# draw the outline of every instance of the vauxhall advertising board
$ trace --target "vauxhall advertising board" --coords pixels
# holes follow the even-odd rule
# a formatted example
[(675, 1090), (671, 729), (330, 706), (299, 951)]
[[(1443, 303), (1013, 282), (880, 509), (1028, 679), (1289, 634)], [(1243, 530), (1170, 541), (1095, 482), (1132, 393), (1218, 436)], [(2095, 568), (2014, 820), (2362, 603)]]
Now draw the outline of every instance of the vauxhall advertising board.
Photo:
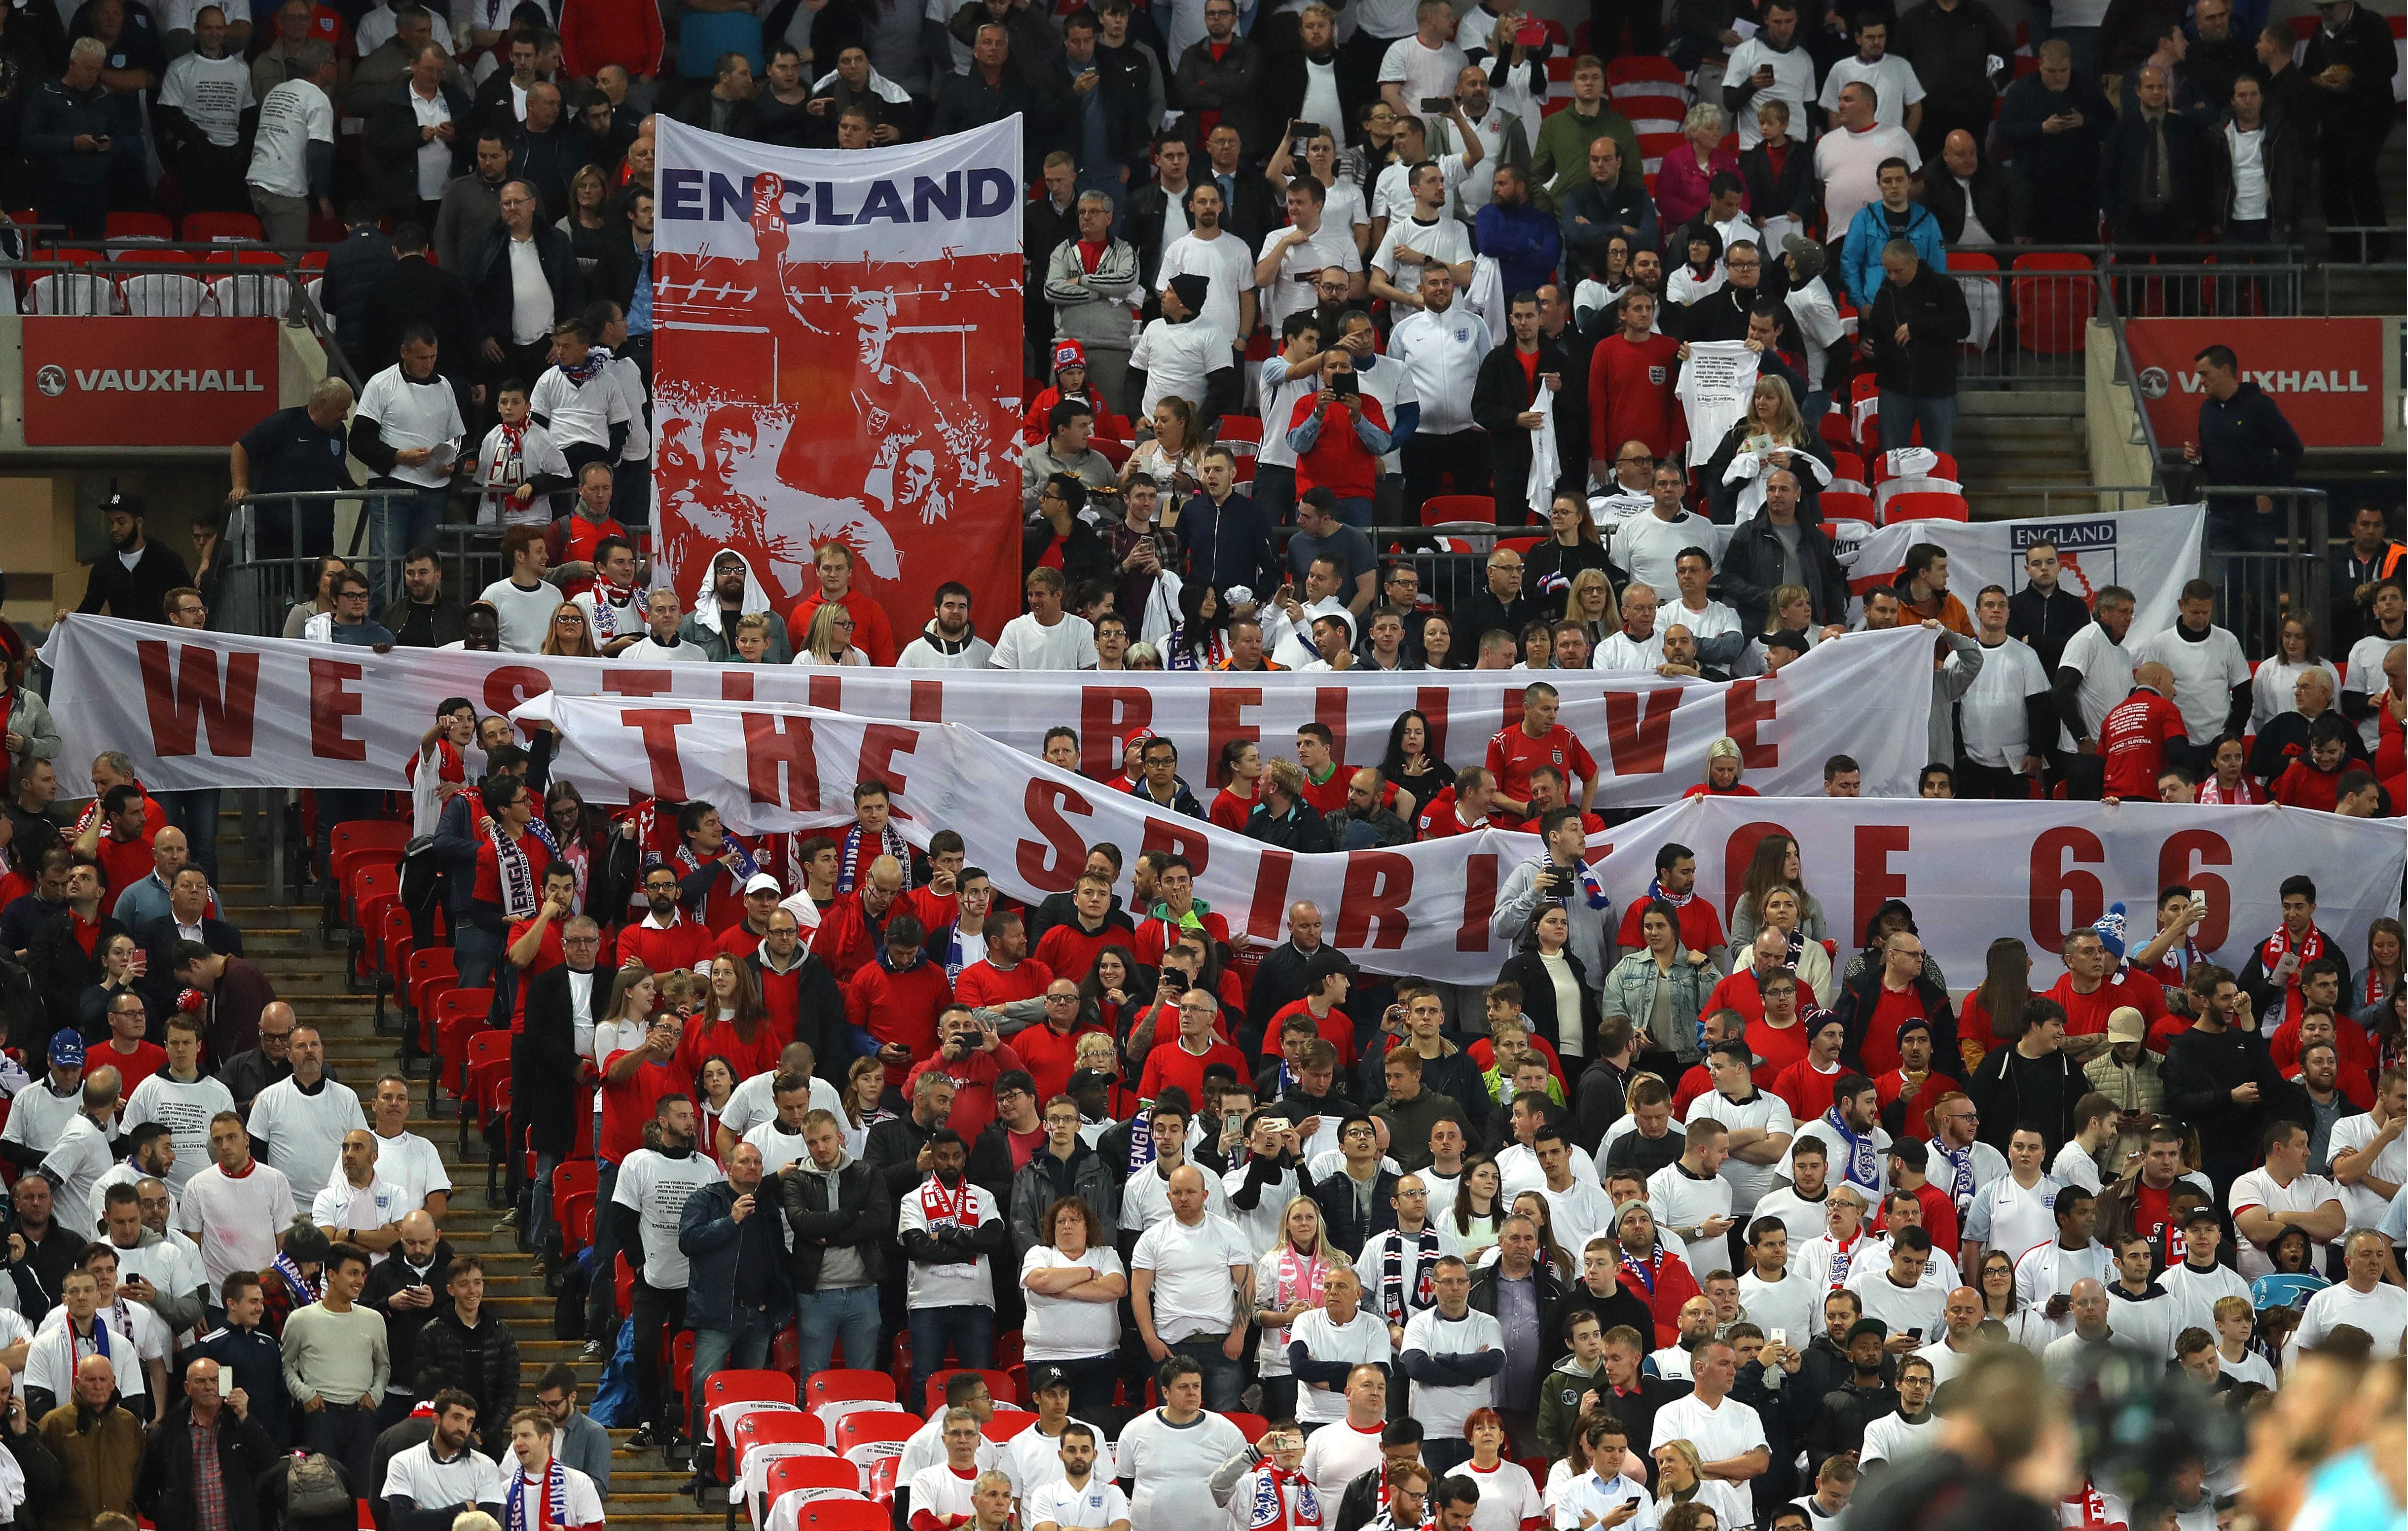
[(22, 320), (24, 436), (27, 447), (179, 446), (223, 447), (279, 406), (278, 319), (266, 317), (84, 317), (27, 315)]
[(2386, 434), (2384, 345), (2386, 320), (2360, 318), (2137, 319), (2127, 321), (2127, 336), (2154, 432), (2160, 445), (2170, 449), (2199, 438), (2200, 407), (2206, 397), (2194, 358), (2208, 346), (2221, 344), (2233, 350), (2242, 379), (2263, 389), (2308, 448), (2372, 448), (2382, 446)]

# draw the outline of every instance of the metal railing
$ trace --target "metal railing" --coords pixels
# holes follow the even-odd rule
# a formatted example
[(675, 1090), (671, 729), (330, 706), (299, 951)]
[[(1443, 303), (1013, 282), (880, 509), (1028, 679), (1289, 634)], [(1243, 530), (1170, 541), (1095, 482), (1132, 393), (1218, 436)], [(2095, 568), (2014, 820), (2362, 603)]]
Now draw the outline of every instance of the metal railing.
[[(1948, 254), (1979, 256), (1996, 262), (1998, 270), (1949, 270), (1964, 285), (1973, 326), (1969, 349), (1959, 351), (1959, 382), (1982, 388), (2057, 382), (2071, 389), (2082, 385), (2085, 368), (2084, 325), (2112, 301), (2124, 311), (2287, 314), (2300, 311), (2307, 263), (2300, 246), (2286, 243), (2247, 246), (2038, 245), (1951, 248)], [(2087, 265), (2015, 270), (2016, 260), (2031, 256), (2079, 256)]]
[[(364, 570), (388, 603), (402, 587), (403, 549), (379, 555), (372, 547), (370, 506), (379, 501), (414, 498), (418, 491), (407, 486), (380, 486), (349, 490), (257, 493), (238, 501), (225, 535), (235, 555), (211, 624), (216, 630), (280, 637), (293, 607), (315, 603), (319, 554), (302, 550), (316, 538), (304, 536), (301, 511), (321, 504), (337, 512), (348, 502), (360, 507), (350, 536), (340, 536), (338, 519), (330, 551), (348, 566)], [(497, 528), (448, 522), (437, 530), (437, 550), (447, 591), (479, 592), (504, 574)], [(262, 555), (259, 537), (262, 522), (273, 518), (286, 522), (288, 554)], [(372, 620), (382, 616), (380, 604), (369, 613)]]

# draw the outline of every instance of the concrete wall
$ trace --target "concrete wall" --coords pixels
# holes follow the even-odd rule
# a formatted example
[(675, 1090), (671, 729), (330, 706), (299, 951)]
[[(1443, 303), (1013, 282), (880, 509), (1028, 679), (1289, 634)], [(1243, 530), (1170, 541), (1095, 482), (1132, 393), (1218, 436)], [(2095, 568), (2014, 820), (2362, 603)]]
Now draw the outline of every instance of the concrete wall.
[[(2134, 444), (2135, 408), (2129, 388), (2116, 379), (2116, 339), (2110, 324), (2095, 320), (2086, 326), (2085, 408), (2092, 482), (2100, 485), (2145, 485), (2151, 481), (2152, 468), (2147, 446)], [(2109, 512), (2134, 503), (2129, 495), (2103, 494), (2099, 497), (2099, 509)]]

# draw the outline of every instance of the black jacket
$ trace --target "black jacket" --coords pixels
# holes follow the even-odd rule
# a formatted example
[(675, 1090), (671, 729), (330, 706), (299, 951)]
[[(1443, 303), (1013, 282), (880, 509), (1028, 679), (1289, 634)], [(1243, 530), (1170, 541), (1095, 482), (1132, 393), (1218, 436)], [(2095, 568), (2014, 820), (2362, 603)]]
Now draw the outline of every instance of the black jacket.
[(283, 1384), (280, 1346), (277, 1338), (261, 1328), (241, 1329), (222, 1327), (182, 1352), (183, 1363), (204, 1355), (218, 1362), (222, 1369), (222, 1386), (226, 1392), (240, 1386), (248, 1394), (252, 1412), (273, 1441), (287, 1439), (287, 1421), (293, 1409), (290, 1393)]
[[(1739, 612), (1744, 631), (1756, 632), (1770, 615), (1770, 596), (1783, 580), (1785, 550), (1768, 515), (1759, 513), (1736, 527), (1712, 582), (1713, 593)], [(1812, 600), (1813, 620), (1817, 623), (1844, 622), (1850, 593), (1845, 572), (1838, 562), (1832, 541), (1818, 524), (1806, 523), (1800, 500), (1799, 559)]]
[(435, 330), (437, 339), (437, 369), (453, 381), (455, 392), (465, 400), (479, 379), (479, 324), (475, 304), (461, 275), (438, 266), (423, 254), (404, 254), (388, 272), (367, 297), (366, 335), (343, 336), (346, 353), (366, 377), (397, 360), (401, 331), (412, 323), (423, 323)]
[[(510, 343), (513, 297), (509, 232), (498, 220), (476, 246), (464, 275), (474, 303), (480, 341), (490, 338), (507, 347)], [(566, 235), (549, 222), (538, 221), (532, 235), (540, 266), (552, 292), (554, 322), (577, 313), (583, 304), (582, 277)]]
[[(1885, 281), (1860, 325), (1860, 333), (1872, 338), (1874, 367), (1881, 389), (1918, 397), (1954, 397), (1957, 389), (1957, 344), (1969, 336), (1971, 322), (1959, 281), (1923, 263), (1909, 282)], [(1909, 326), (1910, 339), (1903, 347), (1895, 342), (1895, 331), (1901, 325)]]
[(2047, 675), (2055, 679), (2064, 649), (2073, 636), (2094, 620), (2087, 604), (2060, 585), (2044, 598), (2027, 584), (2009, 596), (2008, 635), (2030, 645)]
[[(400, 592), (378, 620), (394, 635), (397, 646), (438, 648), (465, 638), (465, 607), (446, 594), (425, 608), (427, 621), (427, 643), (413, 643), (404, 633), (418, 608), (406, 591)], [(466, 397), (461, 385), (455, 380), (455, 396)]]
[(1602, 1057), (1595, 1058), (1574, 1080), (1569, 1123), (1574, 1142), (1592, 1156), (1598, 1152), (1606, 1132), (1627, 1112), (1627, 1097), (1630, 1078), (1637, 1069), (1635, 1055), (1629, 1066), (1615, 1066)]
[[(190, 1400), (177, 1402), (147, 1435), (135, 1496), (136, 1504), (159, 1531), (196, 1531), (201, 1523), (194, 1500), (194, 1465)], [(257, 1421), (237, 1416), (231, 1408), (221, 1407), (214, 1433), (221, 1481), (226, 1488), (225, 1504), (227, 1531), (251, 1531), (262, 1524), (258, 1496), (248, 1490), (274, 1465), (280, 1449)]]
[[(2014, 81), (2002, 99), (1996, 129), (2004, 150), (2014, 156), (2014, 172), (2032, 188), (2035, 236), (2042, 240), (2088, 243), (2098, 234), (2100, 151), (2114, 115), (2095, 83), (2077, 75), (2064, 92), (2050, 92), (2037, 73)], [(2051, 134), (2044, 129), (2048, 119), (2069, 112), (2080, 112), (2083, 125), (2069, 132)]]
[(1899, 1409), (1899, 1396), (1894, 1385), (1885, 1380), (1870, 1389), (1856, 1386), (1852, 1375), (1822, 1396), (1817, 1413), (1805, 1437), (1807, 1481), (1814, 1480), (1827, 1458), (1842, 1453), (1855, 1454), (1861, 1447), (1866, 1424)]
[(105, 605), (110, 616), (127, 620), (165, 623), (164, 599), (168, 591), (191, 584), (190, 569), (181, 557), (155, 537), (150, 537), (144, 551), (131, 570), (127, 569), (113, 549), (107, 550), (89, 565), (87, 590), (77, 610), (84, 614), (98, 613)]
[[(433, 1261), (423, 1277), (407, 1264), (399, 1246), (369, 1273), (360, 1301), (385, 1318), (393, 1385), (414, 1393), (420, 1363), (418, 1341), (422, 1331), (437, 1314), (449, 1310), (448, 1281), (454, 1252), (447, 1240), (438, 1239)], [(391, 1300), (398, 1292), (423, 1281), (431, 1291), (435, 1301), (426, 1308), (394, 1308)]]
[[(2267, 214), (2272, 235), (2280, 239), (2298, 229), (2307, 211), (2315, 155), (2313, 128), (2271, 112), (2261, 116), (2260, 153), (2267, 184)], [(2231, 122), (2229, 110), (2218, 117), (2206, 134), (2211, 188), (2211, 220), (2220, 226), (2232, 222), (2235, 188), (2230, 141), (2226, 133)]]
[[(2090, 1088), (2083, 1068), (2063, 1053), (2050, 1053), (2038, 1060), (2021, 1060), (2012, 1045), (1994, 1047), (1979, 1063), (1966, 1087), (1981, 1116), (1976, 1137), (2004, 1153), (2017, 1127), (2040, 1130), (2052, 1156), (2078, 1128), (2074, 1106)], [(1935, 1047), (1934, 1067), (1943, 1060)]]
[(1981, 0), (1958, 0), (1953, 8), (1943, 8), (1932, 0), (1926, 0), (1903, 12), (1891, 28), (1892, 50), (1911, 64), (1928, 93), (1957, 109), (1983, 108), (1996, 92), (1986, 60), (2011, 60), (2014, 42), (2000, 18)]
[[(1531, 1271), (1541, 1324), (1543, 1330), (1546, 1315), (1562, 1300), (1566, 1284), (1541, 1249)], [(1472, 1277), (1469, 1300), (1470, 1308), (1494, 1317), (1498, 1315), (1498, 1288), (1501, 1278), (1501, 1261), (1485, 1264)], [(1515, 1341), (1512, 1335), (1506, 1337), (1509, 1347)], [(1517, 1400), (1508, 1407), (1526, 1407)], [(1548, 1342), (1542, 1333), (1541, 1345)]]
[(1287, 815), (1274, 814), (1267, 803), (1257, 803), (1249, 815), (1242, 831), (1247, 837), (1295, 853), (1325, 853), (1333, 850), (1325, 819), (1312, 805), (1298, 800)]
[[(2031, 235), (2033, 219), (2031, 184), (2009, 172), (1977, 150), (1977, 164), (1970, 182), (1971, 209), (1994, 241), (2002, 243)], [(1919, 197), (1938, 221), (1944, 242), (1953, 247), (1962, 241), (1967, 221), (1967, 189), (1942, 165), (1926, 173)], [(1966, 5), (1978, 4), (1978, 0), (1961, 0)]]
[[(1609, 1333), (1617, 1326), (1628, 1326), (1639, 1332), (1651, 1351), (1654, 1347), (1654, 1317), (1649, 1305), (1618, 1281), (1605, 1297), (1598, 1297), (1582, 1279), (1566, 1283), (1560, 1295), (1541, 1311), (1541, 1370), (1551, 1370), (1572, 1352), (1562, 1333), (1570, 1313), (1584, 1309), (1597, 1314), (1602, 1333)], [(1600, 1392), (1610, 1391), (1599, 1376)], [(1571, 1251), (1577, 1260), (1583, 1252)]]
[(446, 1372), (449, 1385), (458, 1387), (477, 1397), (480, 1434), (491, 1443), (494, 1422), (506, 1422), (517, 1407), (522, 1383), (519, 1348), (502, 1313), (497, 1309), (480, 1310), (479, 1324), (472, 1331), (462, 1324), (454, 1311), (443, 1309), (419, 1332), (416, 1359), (420, 1368)]
[(1312, 1186), (1310, 1194), (1319, 1207), (1331, 1246), (1344, 1251), (1352, 1257), (1357, 1256), (1369, 1238), (1396, 1227), (1396, 1215), (1392, 1202), (1400, 1177), (1384, 1169), (1377, 1169), (1370, 1193), (1368, 1217), (1358, 1207), (1355, 1187), (1342, 1166)]
[(2371, 153), (2388, 131), (2394, 111), (2391, 84), (2399, 65), (2386, 18), (2364, 4), (2356, 6), (2338, 35), (2329, 35), (2320, 26), (2309, 35), (2298, 69), (2310, 80), (2336, 64), (2348, 66), (2353, 73), (2347, 89), (2334, 96), (2319, 90), (2315, 93), (2325, 97), (2323, 118), (2327, 141), (2342, 145), (2366, 145), (2359, 152)]
[[(1147, 147), (1145, 85), (1140, 78), (1132, 94), (1126, 71), (1109, 67), (1099, 48), (1092, 63), (1099, 80), (1091, 93), (1100, 114), (1107, 164), (1083, 166), (1101, 173), (1115, 165), (1128, 166), (1134, 181), (1144, 165)], [(1083, 142), (1086, 99), (1074, 90), (1075, 73), (1066, 55), (1057, 50), (1048, 60), (1040, 85), (1054, 107), (1049, 121), (1030, 123), (1030, 131), (1050, 133), (1045, 149), (1068, 151), (1084, 162)]]
[[(919, 1124), (909, 1112), (870, 1127), (862, 1157), (875, 1179), (878, 1193), (892, 1212), (903, 1195), (916, 1189), (925, 1178), (925, 1172), (916, 1167), (917, 1156), (936, 1129)], [(891, 1243), (895, 1226), (894, 1217), (887, 1217), (883, 1230)]]
[[(2243, 379), (2231, 399), (2221, 401), (2203, 395), (2200, 407), (2198, 438), (2200, 456), (2198, 479), (2200, 485), (2289, 485), (2303, 456), (2303, 445), (2280, 408), (2254, 380)], [(2210, 499), (2210, 510), (2248, 510), (2255, 508), (2250, 496), (2227, 496)]]
[(1739, 172), (1745, 184), (1748, 207), (1755, 211), (1759, 223), (1768, 217), (1786, 215), (1805, 219), (1811, 218), (1820, 194), (1813, 172), (1813, 145), (1792, 140), (1778, 174), (1774, 171), (1770, 153), (1762, 142), (1739, 155)]
[[(1082, 584), (1111, 576), (1112, 562), (1094, 527), (1082, 519), (1074, 518), (1061, 552), (1061, 571), (1068, 588), (1075, 592)], [(1025, 523), (1023, 537), (1023, 574), (1034, 569), (1056, 538), (1051, 523), (1041, 518)]]
[(896, 1212), (894, 1198), (882, 1188), (879, 1172), (861, 1161), (846, 1162), (838, 1172), (836, 1204), (830, 1207), (825, 1184), (820, 1174), (808, 1170), (778, 1178), (781, 1205), (795, 1245), (788, 1257), (788, 1275), (798, 1294), (816, 1292), (825, 1248), (855, 1248), (860, 1253), (870, 1282), (883, 1281), (887, 1269), (885, 1231), (894, 1227)]
[[(2283, 1079), (2271, 1059), (2266, 1039), (2259, 1030), (2242, 1031), (2229, 1025), (2219, 1033), (2203, 1032), (2195, 1026), (2172, 1037), (2160, 1071), (2165, 1092), (2167, 1116), (2199, 1130), (2206, 1153), (2219, 1159), (2257, 1162), (2262, 1132), (2276, 1120), (2308, 1121), (2299, 1113), (2300, 1090)], [(2231, 1090), (2253, 1081), (2259, 1087), (2259, 1100), (2244, 1104), (2232, 1100)]]
[[(27, 952), (24, 965), (48, 1008), (51, 1034), (61, 1029), (79, 1030), (80, 1025), (80, 997), (84, 988), (98, 981), (102, 971), (97, 956), (118, 936), (126, 932), (112, 915), (100, 914), (93, 956), (87, 956), (75, 937), (72, 916), (63, 914), (48, 922), (36, 933)], [(47, 1050), (50, 1033), (37, 1039), (40, 1049)], [(38, 1055), (29, 1048), (28, 1057)]]
[[(423, 144), (416, 114), (409, 101), (412, 84), (405, 79), (386, 93), (367, 120), (365, 137), (369, 194), (382, 211), (396, 221), (419, 222), (423, 217), (418, 188), (418, 154)], [(454, 126), (449, 177), (467, 173), (473, 163), (475, 135), (468, 126), (474, 109), (469, 96), (451, 83), (438, 87)]]
[[(1488, 433), (1492, 477), (1498, 501), (1500, 520), (1511, 522), (1505, 508), (1523, 502), (1531, 463), (1531, 433), (1516, 423), (1516, 416), (1533, 407), (1536, 390), (1526, 381), (1511, 336), (1483, 358), (1475, 380), (1471, 409), (1475, 422)], [(1545, 374), (1566, 375), (1570, 365), (1562, 346), (1541, 336), (1538, 350), (1538, 388), (1543, 388)], [(1464, 651), (1476, 653), (1477, 635), (1472, 635)], [(1542, 504), (1535, 508), (1542, 521), (1547, 508)], [(1569, 472), (1573, 467), (1559, 458), (1559, 465)]]
[[(1498, 982), (1518, 983), (1523, 990), (1523, 1012), (1535, 1034), (1560, 1047), (1566, 1020), (1557, 1013), (1555, 987), (1541, 959), (1534, 952), (1522, 952), (1508, 959), (1499, 969)], [(1582, 960), (1568, 950), (1564, 953), (1581, 991), (1583, 1014), (1578, 1023), (1582, 1037), (1594, 1037), (1602, 1017), (1598, 991)]]
[[(527, 1146), (540, 1152), (565, 1153), (576, 1140), (582, 1058), (576, 1050), (574, 1011), (570, 969), (564, 964), (549, 968), (527, 984), (524, 1027), (513, 1045), (513, 1126), (524, 1130)], [(613, 974), (597, 967), (592, 975), (589, 1007), (595, 1020), (608, 1006)]]
[[(2170, 109), (2163, 120), (2168, 202), (2157, 217), (2178, 220), (2192, 227), (2212, 227), (2216, 222), (2209, 204), (2208, 156), (2204, 132), (2198, 121)], [(2123, 115), (2110, 130), (2101, 150), (2100, 184), (2104, 217), (2121, 235), (2128, 220), (2140, 215), (2141, 180), (2151, 134), (2148, 121), (2135, 108)]]
[(1045, 119), (1039, 96), (1007, 65), (996, 86), (989, 86), (975, 68), (968, 75), (945, 74), (939, 86), (932, 130), (936, 136), (960, 133), (1023, 115), (1026, 124), (1024, 157), (1028, 177), (1033, 180), (1041, 175), (1042, 140), (1036, 129)]
[[(1737, 523), (1741, 494), (1745, 483), (1725, 483), (1725, 476), (1750, 436), (1752, 428), (1746, 421), (1736, 421), (1711, 452), (1703, 467), (1708, 518), (1724, 526)], [(1793, 469), (1799, 490), (1796, 519), (1813, 527), (1822, 522), (1819, 501), (1821, 482), (1813, 470), (1799, 466)], [(1786, 364), (1777, 348), (1759, 354), (1759, 377), (1779, 377), (1792, 388), (1792, 397), (1803, 397), (1803, 376)], [(1817, 460), (1828, 473), (1833, 466), (1830, 446), (1811, 430), (1800, 453)]]
[(1170, 105), (1189, 113), (1215, 111), (1239, 129), (1242, 150), (1250, 163), (1268, 155), (1270, 146), (1268, 136), (1283, 126), (1268, 121), (1270, 72), (1264, 51), (1253, 41), (1238, 36), (1216, 61), (1209, 39), (1193, 43), (1176, 62), (1168, 88)]
[[(1843, 983), (1834, 1011), (1847, 1027), (1842, 1058), (1852, 1066), (1863, 1068), (1860, 1054), (1867, 1028), (1881, 999), (1882, 966), (1871, 963)], [(1962, 1063), (1956, 1042), (1956, 1017), (1946, 990), (1929, 980), (1927, 969), (1914, 980), (1917, 996), (1932, 1029), (1933, 1055), (1931, 1066), (1935, 1071), (1956, 1079), (1962, 1075)]]
[(1122, 236), (1137, 251), (1140, 265), (1141, 290), (1151, 296), (1154, 290), (1162, 251), (1167, 242), (1164, 236), (1171, 196), (1156, 179), (1130, 192), (1122, 227)]

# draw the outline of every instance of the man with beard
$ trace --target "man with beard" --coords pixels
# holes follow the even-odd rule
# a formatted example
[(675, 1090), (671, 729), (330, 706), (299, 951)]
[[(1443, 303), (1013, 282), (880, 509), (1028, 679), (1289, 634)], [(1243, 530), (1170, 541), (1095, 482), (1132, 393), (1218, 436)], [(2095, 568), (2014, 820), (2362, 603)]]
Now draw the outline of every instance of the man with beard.
[[(106, 606), (110, 616), (152, 623), (165, 622), (165, 598), (168, 592), (193, 583), (187, 565), (173, 550), (150, 541), (145, 532), (146, 508), (139, 495), (113, 493), (102, 506), (110, 551), (91, 563), (87, 589), (77, 611), (87, 614), (97, 613)], [(62, 619), (68, 613), (62, 608), (53, 620)]]
[[(760, 662), (772, 665), (787, 665), (793, 657), (783, 621), (775, 619), (767, 593), (753, 574), (747, 557), (733, 548), (723, 548), (710, 559), (709, 582), (697, 594), (692, 612), (681, 622), (679, 638), (700, 647), (710, 662), (725, 663), (735, 656), (734, 638), (737, 621), (742, 616), (755, 613), (771, 616), (767, 634), (767, 645)], [(714, 412), (713, 422), (730, 414), (741, 424), (744, 441), (751, 443), (750, 421), (732, 408)]]
[[(697, 1120), (693, 1099), (679, 1093), (659, 1096), (652, 1117), (659, 1131), (659, 1149), (638, 1148), (620, 1163), (609, 1214), (616, 1225), (613, 1246), (636, 1269), (630, 1307), (637, 1334), (654, 1334), (683, 1328), (690, 1265), (680, 1242), (681, 1219), (687, 1200), (723, 1177), (716, 1164), (695, 1152)], [(666, 1450), (674, 1434), (657, 1345), (638, 1346), (637, 1390), (641, 1402), (639, 1424), (629, 1445), (638, 1452), (657, 1445)]]

